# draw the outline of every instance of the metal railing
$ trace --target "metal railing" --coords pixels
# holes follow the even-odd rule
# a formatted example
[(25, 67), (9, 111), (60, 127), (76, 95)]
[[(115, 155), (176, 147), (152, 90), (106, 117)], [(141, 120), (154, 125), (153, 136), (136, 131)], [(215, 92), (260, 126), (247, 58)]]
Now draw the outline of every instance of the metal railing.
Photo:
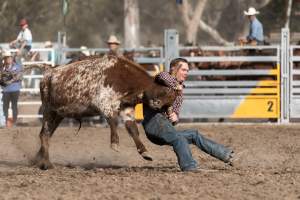
[[(289, 46), (289, 34), (288, 30), (282, 30), (282, 37), (280, 45), (265, 46), (212, 46), (190, 47), (179, 47), (178, 42), (178, 33), (175, 31), (171, 31), (171, 36), (166, 30), (165, 41), (165, 48), (160, 47), (154, 48), (121, 49), (122, 52), (126, 52), (135, 51), (134, 60), (139, 63), (144, 64), (168, 64), (171, 59), (178, 56), (184, 57), (191, 63), (208, 63), (212, 66), (209, 70), (204, 68), (190, 71), (190, 79), (186, 83), (187, 88), (184, 91), (185, 99), (181, 118), (206, 118), (213, 117), (244, 118), (242, 117), (274, 118), (283, 123), (290, 121), (290, 117), (300, 117), (300, 79), (294, 78), (300, 74), (300, 67), (294, 67), (300, 63), (300, 56), (294, 54), (295, 50), (300, 49), (300, 46)], [(51, 52), (52, 61), (25, 61), (24, 65), (43, 63), (52, 65), (59, 64), (63, 64), (68, 62), (67, 54), (74, 52), (82, 52), (83, 49), (77, 48), (62, 48), (58, 49), (32, 49), (32, 51)], [(188, 51), (193, 49), (200, 49), (201, 51), (222, 52), (221, 54), (217, 54), (197, 56), (181, 55), (180, 51)], [(249, 63), (235, 69), (228, 67), (215, 67), (219, 63), (231, 63), (229, 62), (242, 63)], [(274, 52), (269, 55), (263, 55), (253, 54), (245, 55), (237, 53), (245, 51), (269, 51)], [(92, 54), (103, 54), (109, 50), (105, 48), (92, 48), (84, 50)], [(39, 89), (35, 84), (35, 87), (25, 87), (21, 89), (22, 93), (30, 92), (34, 94), (39, 94)], [(32, 74), (24, 75), (24, 80), (38, 80), (42, 78), (42, 75)], [(260, 63), (268, 63), (272, 67), (260, 69), (258, 68), (252, 69), (248, 67), (252, 65), (257, 65)], [(40, 105), (41, 101), (22, 101), (18, 105)], [(39, 115), (21, 115), (18, 117), (27, 118), (31, 118), (42, 117)], [(150, 51), (156, 52), (156, 56), (150, 56)], [(247, 77), (247, 79), (233, 79), (240, 77)], [(215, 80), (216, 76), (224, 79)], [(231, 52), (233, 54), (224, 55), (224, 53)], [(213, 79), (201, 79), (201, 77), (208, 78)], [(268, 78), (262, 80), (258, 77)], [(254, 112), (259, 107), (258, 111)]]
[[(40, 61), (42, 60), (36, 61), (23, 61), (22, 64), (26, 66), (30, 65), (41, 64), (47, 64), (53, 66), (57, 64), (64, 64), (70, 62), (67, 58), (67, 53), (76, 53), (81, 52), (84, 50), (80, 48), (64, 48), (60, 49), (48, 48), (34, 48), (30, 51), (34, 52), (45, 53), (51, 53), (51, 61), (46, 60)], [(156, 47), (154, 48), (142, 48), (130, 49), (128, 48), (124, 49), (120, 49), (122, 53), (126, 51), (129, 52), (134, 51), (135, 53), (134, 59), (137, 63), (144, 64), (156, 64), (160, 65), (164, 63), (163, 51), (163, 47)], [(31, 70), (30, 74), (23, 75), (22, 87), (20, 91), (22, 94), (29, 93), (35, 95), (39, 94), (40, 90), (39, 87), (39, 81), (43, 78), (43, 74), (35, 74), (34, 70)], [(85, 49), (84, 51), (88, 51), (91, 55), (100, 54), (105, 54), (110, 50), (106, 48), (89, 48), (91, 49)], [(42, 101), (31, 101), (25, 100), (27, 101), (19, 101), (18, 104), (20, 106), (40, 106)], [(23, 119), (32, 118), (40, 118), (43, 116), (37, 113), (33, 114), (21, 114), (17, 116), (20, 118), (25, 118)], [(155, 57), (147, 57), (151, 51), (154, 51), (156, 55)], [(11, 48), (10, 52), (16, 52), (17, 50)], [(48, 57), (44, 55), (44, 59)], [(58, 58), (58, 60), (54, 59)]]
[[(188, 60), (191, 64), (196, 63), (197, 70), (193, 70), (189, 72), (190, 80), (186, 81), (186, 87), (184, 91), (185, 100), (183, 106), (181, 114), (181, 118), (279, 118), (280, 110), (280, 45), (275, 45), (271, 46), (255, 46), (213, 47), (179, 47), (179, 56)], [(262, 51), (268, 51), (268, 55), (257, 55), (255, 51), (247, 55), (239, 55), (246, 50)], [(200, 51), (203, 55), (199, 56), (184, 56), (189, 50)], [(257, 63), (264, 63), (262, 70), (258, 67)], [(203, 65), (209, 62), (209, 67)], [(207, 51), (211, 55), (205, 55)], [(251, 69), (250, 64), (255, 66)], [(252, 109), (253, 113), (248, 111)]]

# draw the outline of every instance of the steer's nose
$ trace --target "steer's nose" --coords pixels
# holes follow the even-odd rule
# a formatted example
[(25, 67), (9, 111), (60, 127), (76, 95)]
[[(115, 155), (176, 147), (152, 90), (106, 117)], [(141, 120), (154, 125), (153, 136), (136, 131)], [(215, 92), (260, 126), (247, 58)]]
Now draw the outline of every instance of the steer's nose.
[(161, 104), (161, 100), (154, 100), (154, 105), (156, 106), (160, 106)]

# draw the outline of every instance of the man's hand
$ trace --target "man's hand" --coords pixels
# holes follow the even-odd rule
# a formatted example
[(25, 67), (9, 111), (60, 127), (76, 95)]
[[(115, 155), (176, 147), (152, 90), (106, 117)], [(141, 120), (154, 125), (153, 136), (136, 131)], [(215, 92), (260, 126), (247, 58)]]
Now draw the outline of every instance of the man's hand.
[(173, 112), (169, 114), (168, 115), (169, 120), (173, 123), (173, 122), (177, 122), (178, 121), (178, 117), (176, 113), (174, 112)]
[(21, 49), (17, 49), (16, 53), (19, 57), (21, 54)]
[(240, 37), (239, 40), (239, 45), (243, 46), (244, 45), (248, 43), (248, 42), (247, 38), (243, 37)]
[(183, 86), (179, 84), (179, 86), (178, 84), (175, 88), (175, 90), (180, 91), (184, 90), (183, 89)]

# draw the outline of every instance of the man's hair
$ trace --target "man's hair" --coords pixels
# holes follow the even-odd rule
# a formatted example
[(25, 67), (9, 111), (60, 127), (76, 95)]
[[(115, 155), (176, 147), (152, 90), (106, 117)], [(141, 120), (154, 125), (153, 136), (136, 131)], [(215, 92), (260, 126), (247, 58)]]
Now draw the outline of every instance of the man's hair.
[(178, 65), (181, 61), (182, 62), (189, 64), (187, 60), (183, 58), (177, 58), (173, 59), (170, 63), (170, 68), (174, 67), (178, 67)]
[[(176, 74), (178, 70), (181, 66), (179, 63), (184, 62), (182, 63), (187, 63), (189, 65), (188, 61), (184, 58), (179, 58), (181, 57), (173, 59), (170, 63), (170, 73), (171, 71), (174, 76)], [(173, 71), (174, 70), (176, 71)]]

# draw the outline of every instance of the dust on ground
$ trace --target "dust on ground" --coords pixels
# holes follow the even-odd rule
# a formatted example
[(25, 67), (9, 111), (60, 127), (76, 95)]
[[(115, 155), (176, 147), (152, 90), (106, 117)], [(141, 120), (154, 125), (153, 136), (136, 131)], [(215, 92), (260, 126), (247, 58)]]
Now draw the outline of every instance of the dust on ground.
[(136, 151), (134, 143), (123, 127), (119, 128), (121, 153), (115, 152), (110, 149), (110, 137), (109, 128), (83, 127), (77, 135), (77, 127), (66, 127), (58, 128), (51, 140), (50, 151), (50, 159), (55, 165), (55, 169), (43, 171), (31, 166), (30, 163), (39, 148), (39, 127), (22, 127), (7, 129), (0, 129), (0, 199), (85, 199), (219, 199), (300, 199), (300, 125), (285, 126), (267, 125), (181, 125), (178, 129), (197, 129), (206, 136), (223, 144), (231, 147), (237, 152), (244, 152), (233, 168), (205, 154), (193, 146), (192, 150), (194, 157), (202, 168), (211, 170), (197, 173), (190, 172), (186, 173), (179, 171), (175, 155), (171, 147), (154, 145), (146, 139), (141, 127), (139, 127), (142, 139), (154, 158), (152, 162), (144, 161)]

